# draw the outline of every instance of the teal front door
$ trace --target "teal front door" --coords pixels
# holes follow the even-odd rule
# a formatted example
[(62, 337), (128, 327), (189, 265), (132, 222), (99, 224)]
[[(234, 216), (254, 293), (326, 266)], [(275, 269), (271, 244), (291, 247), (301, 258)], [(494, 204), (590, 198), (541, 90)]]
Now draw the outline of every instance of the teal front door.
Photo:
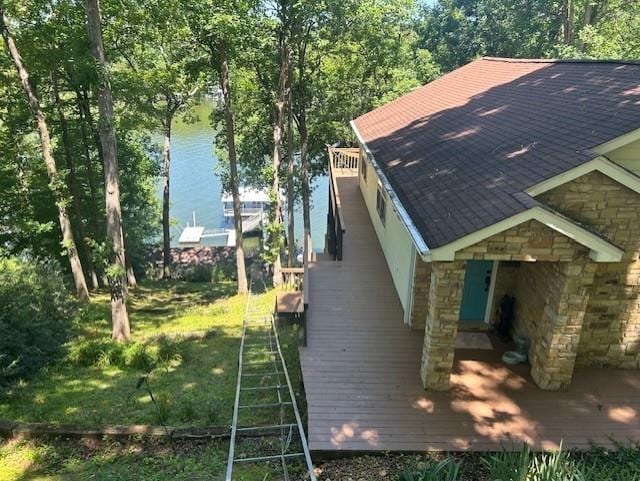
[(471, 260), (466, 262), (466, 269), (464, 281), (460, 313), (460, 321), (484, 321), (488, 299), (488, 295), (491, 283), (491, 277), (493, 265), (493, 261), (475, 261)]

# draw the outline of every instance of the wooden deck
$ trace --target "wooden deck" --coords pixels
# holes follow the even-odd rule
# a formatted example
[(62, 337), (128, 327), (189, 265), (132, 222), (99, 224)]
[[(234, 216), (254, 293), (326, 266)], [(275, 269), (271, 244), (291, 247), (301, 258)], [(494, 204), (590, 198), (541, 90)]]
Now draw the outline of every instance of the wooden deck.
[(423, 391), (419, 374), (423, 332), (410, 331), (402, 323), (402, 312), (381, 250), (357, 185), (357, 177), (338, 177), (338, 183), (346, 227), (343, 262), (335, 262), (322, 255), (310, 268), (310, 303), (308, 315), (308, 347), (299, 349), (308, 405), (308, 434), (311, 451), (317, 452), (353, 451), (494, 450), (512, 447), (523, 441), (545, 448), (557, 447), (562, 439), (565, 447), (584, 448), (592, 441), (601, 445), (611, 445), (613, 439), (623, 442), (640, 439), (640, 372), (603, 369), (578, 370), (568, 392), (545, 392), (536, 387), (529, 376), (527, 366), (508, 367), (499, 361), (500, 353), (495, 351), (462, 349), (457, 351), (451, 392), (441, 393)]
[(278, 293), (276, 297), (276, 312), (279, 314), (300, 314), (304, 312), (304, 302), (303, 293), (300, 291), (288, 292)]

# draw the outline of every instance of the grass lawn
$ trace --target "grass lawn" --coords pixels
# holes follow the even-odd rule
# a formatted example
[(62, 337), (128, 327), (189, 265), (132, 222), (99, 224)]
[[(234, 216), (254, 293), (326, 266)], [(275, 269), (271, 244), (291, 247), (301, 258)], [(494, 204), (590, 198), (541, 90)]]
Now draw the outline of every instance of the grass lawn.
[[(76, 481), (92, 479), (101, 480), (138, 481), (223, 480), (226, 463), (226, 441), (188, 442), (176, 443), (172, 446), (164, 442), (132, 441), (127, 443), (82, 441), (32, 441), (12, 441), (0, 446), (0, 481)], [(637, 449), (625, 448), (613, 453), (595, 449), (585, 453), (567, 453), (555, 458), (551, 455), (537, 455), (530, 461), (527, 476), (521, 477), (516, 474), (521, 459), (518, 454), (464, 453), (450, 455), (442, 454), (411, 455), (393, 454), (353, 457), (318, 463), (316, 472), (320, 481), (586, 481), (640, 481), (640, 453)], [(280, 480), (256, 467), (234, 472), (238, 481)], [(454, 476), (449, 468), (437, 471), (438, 463), (448, 459), (449, 465), (459, 465)], [(581, 475), (576, 476), (576, 468), (580, 468)], [(304, 479), (298, 474), (291, 479)]]
[(0, 481), (81, 481), (93, 479), (103, 481), (170, 481), (187, 481), (221, 479), (226, 465), (226, 442), (214, 442), (202, 443), (192, 442), (175, 444), (173, 449), (167, 443), (134, 442), (130, 443), (103, 442), (31, 441), (12, 441), (0, 446)]
[[(60, 360), (40, 372), (31, 380), (15, 387), (0, 397), (0, 418), (30, 422), (43, 421), (92, 426), (100, 424), (166, 424), (176, 426), (230, 424), (235, 391), (237, 355), (243, 315), (247, 297), (234, 295), (234, 283), (201, 284), (178, 282), (147, 282), (131, 292), (129, 306), (133, 337), (137, 345), (131, 349), (132, 366), (124, 366), (110, 358), (109, 298), (106, 292), (95, 295), (90, 306), (84, 308), (74, 320), (74, 336), (65, 348), (66, 352)], [(135, 387), (146, 366), (136, 361), (142, 351), (155, 352), (164, 348), (169, 351), (168, 360), (151, 372), (150, 385), (158, 403), (157, 407), (153, 405), (147, 391)], [(201, 339), (184, 340), (179, 337), (169, 342), (153, 337), (162, 334), (170, 336), (207, 329), (208, 336)], [(256, 301), (270, 311), (274, 301), (273, 290), (256, 296)]]

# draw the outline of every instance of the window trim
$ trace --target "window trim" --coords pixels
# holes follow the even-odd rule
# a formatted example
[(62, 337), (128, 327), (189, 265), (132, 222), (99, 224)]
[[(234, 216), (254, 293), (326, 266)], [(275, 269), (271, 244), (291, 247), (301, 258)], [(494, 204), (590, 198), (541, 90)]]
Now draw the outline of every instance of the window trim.
[(360, 174), (365, 183), (367, 182), (368, 168), (368, 166), (366, 162), (366, 155), (363, 155), (361, 150), (360, 161), (361, 165), (360, 166)]
[(379, 218), (384, 227), (386, 224), (386, 206), (387, 202), (386, 193), (383, 187), (379, 181), (378, 183), (376, 197), (376, 209)]

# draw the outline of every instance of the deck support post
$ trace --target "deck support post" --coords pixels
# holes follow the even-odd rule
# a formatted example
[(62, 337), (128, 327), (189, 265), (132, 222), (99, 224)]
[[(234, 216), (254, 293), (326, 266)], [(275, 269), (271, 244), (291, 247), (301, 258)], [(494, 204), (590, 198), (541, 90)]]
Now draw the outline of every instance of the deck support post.
[(532, 340), (530, 350), (531, 374), (538, 387), (547, 390), (562, 390), (568, 388), (572, 380), (585, 313), (588, 305), (596, 267), (594, 263), (584, 259), (580, 259), (569, 262), (556, 263), (557, 293), (553, 299), (548, 299), (541, 319), (539, 319), (534, 332), (530, 333)]
[(465, 261), (454, 261), (452, 262), (436, 262), (432, 264), (428, 306), (421, 366), (421, 377), (425, 389), (440, 390), (448, 390), (450, 385), (450, 378), (453, 364), (455, 347), (465, 271)]

